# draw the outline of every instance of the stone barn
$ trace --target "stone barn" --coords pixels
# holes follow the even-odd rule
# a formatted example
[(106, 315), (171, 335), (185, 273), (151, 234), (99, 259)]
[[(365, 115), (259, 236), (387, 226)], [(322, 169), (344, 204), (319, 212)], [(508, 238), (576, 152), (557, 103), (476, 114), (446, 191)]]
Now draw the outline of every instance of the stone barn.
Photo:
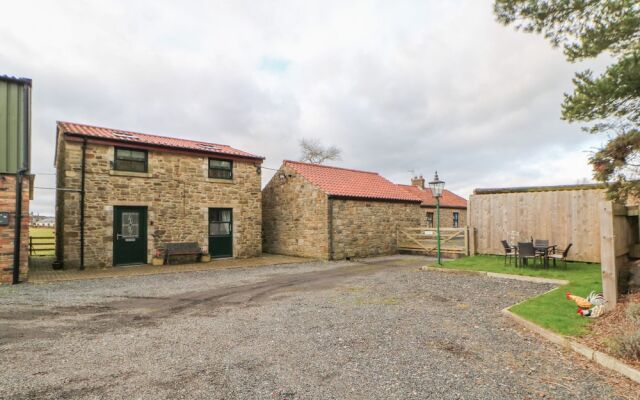
[(330, 260), (391, 254), (397, 252), (397, 228), (420, 226), (420, 207), (422, 199), (374, 172), (370, 172), (290, 161), (286, 160), (263, 190), (262, 198), (263, 210), (263, 248), (265, 252)]
[(56, 257), (65, 267), (92, 266), (102, 267), (146, 263), (168, 243), (195, 243), (213, 257), (251, 257), (261, 255), (261, 166), (263, 158), (225, 145), (173, 138), (58, 121), (57, 128), (56, 163), (58, 192), (56, 202)]

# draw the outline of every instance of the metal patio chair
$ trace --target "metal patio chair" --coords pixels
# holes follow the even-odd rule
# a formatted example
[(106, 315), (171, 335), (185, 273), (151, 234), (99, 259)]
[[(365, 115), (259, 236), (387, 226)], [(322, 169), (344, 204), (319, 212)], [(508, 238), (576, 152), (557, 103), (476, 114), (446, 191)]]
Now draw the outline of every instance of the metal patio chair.
[(522, 266), (528, 266), (528, 259), (533, 259), (534, 265), (536, 258), (541, 257), (537, 253), (532, 242), (518, 242), (518, 257)]
[(549, 259), (553, 259), (553, 264), (555, 268), (556, 266), (556, 260), (560, 260), (564, 262), (565, 269), (567, 266), (567, 259), (566, 261), (570, 248), (572, 247), (572, 243), (570, 243), (562, 252), (561, 254), (553, 253), (555, 254), (550, 254), (547, 256)]
[(508, 258), (509, 262), (510, 263), (511, 263), (511, 259), (515, 257), (516, 250), (517, 249), (513, 247), (506, 241), (508, 240), (502, 240), (501, 242), (504, 249), (504, 262), (505, 266)]
[(541, 240), (537, 239), (533, 241), (533, 245), (536, 251), (537, 252), (541, 255), (543, 255), (546, 251), (549, 245), (549, 240)]

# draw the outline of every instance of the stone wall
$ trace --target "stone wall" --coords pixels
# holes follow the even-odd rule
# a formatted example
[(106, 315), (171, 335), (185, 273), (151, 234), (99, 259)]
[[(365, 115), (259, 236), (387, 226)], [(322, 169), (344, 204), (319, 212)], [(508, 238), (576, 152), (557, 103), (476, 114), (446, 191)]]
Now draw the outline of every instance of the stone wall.
[[(150, 150), (148, 154), (148, 173), (140, 173), (115, 171), (110, 167), (114, 157), (114, 147), (88, 142), (86, 155), (85, 202), (85, 266), (105, 267), (113, 265), (113, 206), (147, 206), (148, 229), (147, 258), (149, 262), (157, 248), (168, 242), (196, 242), (203, 247), (208, 245), (208, 208), (233, 208), (233, 257), (251, 257), (261, 255), (261, 183), (258, 160), (233, 160), (233, 181), (208, 178), (208, 157), (202, 156)], [(56, 228), (58, 240), (57, 256), (67, 268), (78, 267), (80, 260), (80, 192), (58, 192), (56, 211)], [(80, 189), (82, 146), (80, 142), (66, 140), (58, 145), (57, 166), (58, 186), (68, 189)]]
[(410, 203), (375, 201), (331, 199), (332, 227), (332, 259), (343, 259), (347, 257), (362, 257), (392, 254), (397, 253), (397, 227), (414, 227), (420, 225), (420, 203)]
[[(263, 250), (268, 253), (281, 254), (324, 259), (329, 258), (328, 231), (327, 195), (298, 174), (291, 167), (283, 166), (274, 176), (264, 189), (262, 197), (263, 239)], [(282, 173), (287, 178), (280, 178)]]
[(418, 203), (411, 203), (334, 199), (329, 199), (327, 194), (285, 165), (275, 175), (263, 190), (263, 248), (265, 252), (323, 259), (343, 259), (347, 257), (362, 257), (397, 253), (396, 228), (406, 226), (418, 226), (420, 222), (420, 207)]
[[(0, 226), (0, 284), (12, 283), (13, 270), (14, 244), (16, 220), (16, 175), (12, 174), (0, 174), (0, 211), (10, 213), (8, 226)], [(26, 281), (28, 277), (29, 225), (30, 180), (28, 175), (23, 178), (22, 210), (20, 252), (20, 281)]]
[[(440, 207), (440, 226), (444, 228), (453, 228), (453, 213), (458, 211), (459, 215), (459, 223), (458, 227), (461, 228), (467, 226), (467, 210), (463, 208), (456, 208)], [(433, 220), (433, 227), (436, 228), (436, 207), (426, 207), (422, 206), (420, 211), (421, 217), (421, 226), (427, 226), (427, 213), (432, 212), (434, 217)]]

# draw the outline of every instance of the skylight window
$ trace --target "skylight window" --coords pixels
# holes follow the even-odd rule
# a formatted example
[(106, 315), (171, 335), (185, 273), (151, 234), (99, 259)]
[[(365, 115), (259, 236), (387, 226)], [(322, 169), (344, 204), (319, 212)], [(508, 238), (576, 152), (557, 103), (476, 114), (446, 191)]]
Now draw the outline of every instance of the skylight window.
[(117, 137), (117, 138), (131, 140), (138, 140), (138, 138), (134, 135), (132, 133), (121, 131), (113, 131), (113, 135)]
[(216, 151), (214, 152), (220, 151), (220, 147), (216, 146), (217, 145), (210, 144), (200, 143), (202, 144), (198, 144), (198, 147), (208, 151)]

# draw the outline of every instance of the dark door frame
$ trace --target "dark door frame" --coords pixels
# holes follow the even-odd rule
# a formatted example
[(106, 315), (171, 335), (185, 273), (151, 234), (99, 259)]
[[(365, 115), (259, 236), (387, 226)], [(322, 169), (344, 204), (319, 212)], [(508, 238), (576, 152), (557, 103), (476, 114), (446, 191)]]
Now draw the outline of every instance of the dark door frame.
[[(234, 253), (234, 247), (233, 242), (234, 237), (233, 214), (233, 207), (208, 207), (208, 218), (207, 222), (208, 226), (208, 241), (209, 253), (212, 258), (218, 258), (233, 257)], [(211, 235), (211, 214), (212, 210), (227, 210), (230, 212), (229, 229), (229, 235)], [(216, 237), (220, 238), (226, 242), (227, 241), (223, 239), (228, 239), (229, 250), (230, 250), (229, 254), (214, 254), (214, 246), (212, 246), (212, 241), (215, 241)]]
[(144, 210), (144, 223), (140, 222), (140, 236), (142, 240), (142, 244), (144, 249), (144, 255), (143, 259), (140, 263), (147, 264), (148, 252), (148, 206), (132, 205), (113, 205), (113, 236), (112, 241), (113, 245), (112, 254), (112, 265), (115, 266), (137, 264), (135, 263), (124, 263), (116, 264), (116, 242), (118, 233), (117, 228), (118, 224), (116, 220), (118, 214), (117, 209), (133, 209)]

